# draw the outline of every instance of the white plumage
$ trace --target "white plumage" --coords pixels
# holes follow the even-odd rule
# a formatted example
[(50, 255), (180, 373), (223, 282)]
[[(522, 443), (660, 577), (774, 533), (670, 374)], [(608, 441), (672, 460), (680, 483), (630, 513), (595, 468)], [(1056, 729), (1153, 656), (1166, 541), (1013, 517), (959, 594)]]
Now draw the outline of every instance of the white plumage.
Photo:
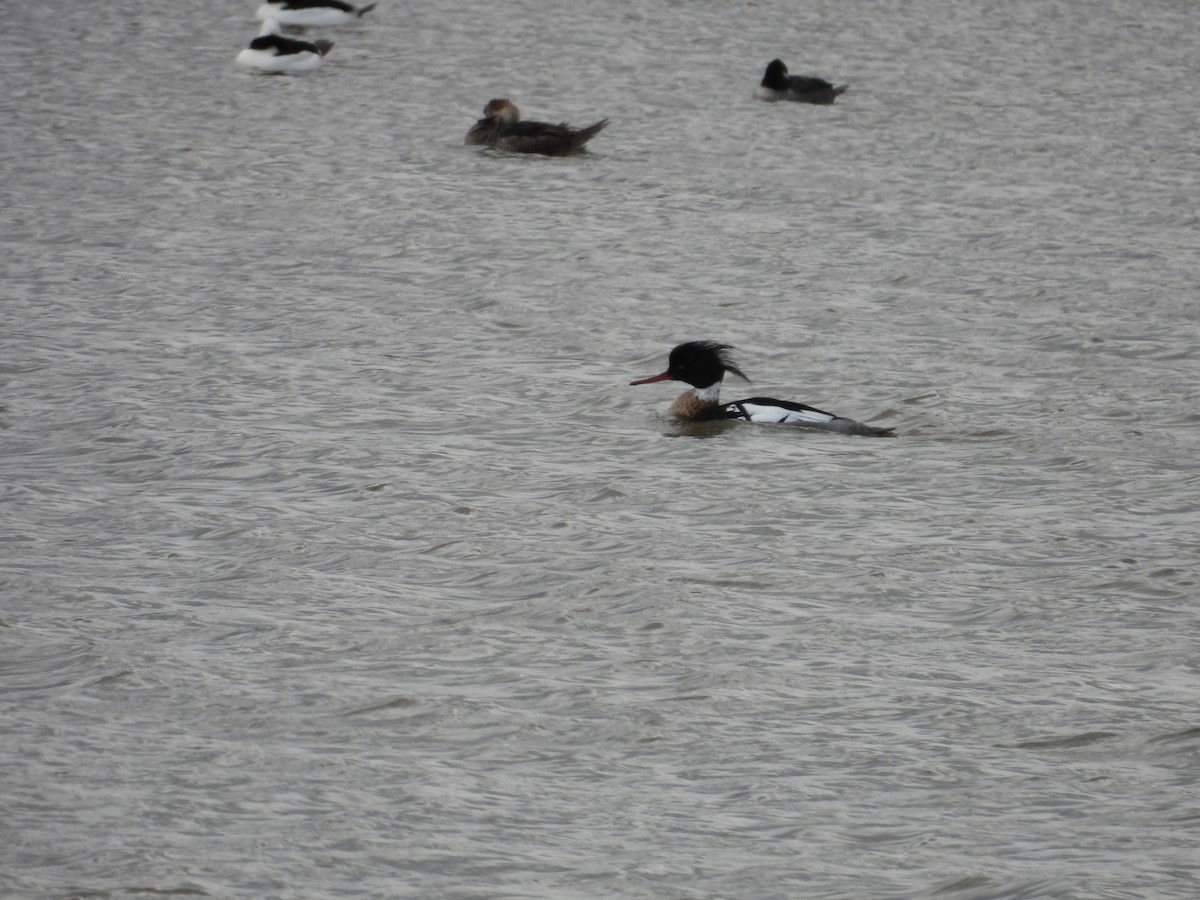
[(316, 3), (311, 0), (270, 0), (261, 5), (256, 12), (256, 18), (262, 20), (277, 19), (282, 25), (296, 27), (328, 27), (348, 24), (357, 20), (377, 5), (372, 3), (359, 7), (337, 0), (320, 0)]
[(332, 48), (333, 42), (328, 40), (304, 41), (283, 37), (279, 20), (269, 17), (264, 23), (258, 35), (238, 55), (235, 61), (240, 67), (273, 74), (303, 73), (318, 68), (322, 64), (324, 55)]
[(742, 411), (748, 420), (755, 423), (774, 424), (805, 425), (811, 427), (821, 427), (833, 421), (834, 415), (815, 409), (792, 409), (780, 406), (761, 405), (743, 402), (738, 402), (731, 405)]

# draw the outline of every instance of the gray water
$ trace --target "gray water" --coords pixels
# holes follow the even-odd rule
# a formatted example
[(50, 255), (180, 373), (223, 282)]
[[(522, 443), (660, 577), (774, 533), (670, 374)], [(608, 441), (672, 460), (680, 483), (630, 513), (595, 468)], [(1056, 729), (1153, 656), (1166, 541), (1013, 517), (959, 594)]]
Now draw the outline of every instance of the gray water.
[[(0, 895), (17, 898), (192, 896), (223, 898), (1193, 898), (1200, 896), (1199, 327), (1200, 125), (1196, 9), (1191, 0), (879, 2), (383, 2), (364, 22), (341, 30), (323, 69), (299, 79), (242, 74), (232, 59), (255, 30), (254, 0), (44, 2), (7, 8), (0, 137), (3, 284), (0, 324)], [(662, 370), (671, 345), (696, 337), (734, 343), (753, 385), (730, 382), (725, 397), (775, 395), (898, 429), (892, 441), (750, 425), (683, 429), (665, 417), (674, 389), (627, 383)], [(584, 158), (517, 158), (461, 146), (462, 136), (492, 96), (511, 96), (531, 119), (612, 122)], [(762, 103), (753, 92), (772, 57), (852, 87), (833, 107)]]

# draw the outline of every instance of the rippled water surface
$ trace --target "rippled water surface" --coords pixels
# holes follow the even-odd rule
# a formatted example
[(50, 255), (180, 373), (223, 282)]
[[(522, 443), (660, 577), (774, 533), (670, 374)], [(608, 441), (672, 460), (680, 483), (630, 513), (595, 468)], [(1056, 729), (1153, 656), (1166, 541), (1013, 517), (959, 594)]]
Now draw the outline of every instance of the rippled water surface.
[[(1200, 897), (1199, 375), (1200, 119), (1195, 6), (1187, 0), (974, 3), (782, 2), (394, 2), (341, 31), (323, 69), (302, 78), (248, 76), (232, 60), (254, 30), (254, 1), (46, 3), (12, 6), (0, 97), (0, 260), (0, 895), (26, 899), (179, 895), (221, 898), (1180, 898)], [(666, 419), (672, 388), (627, 383), (662, 370), (671, 345), (695, 337), (734, 343), (754, 384), (726, 389), (799, 400), (898, 430), (895, 441), (757, 426), (682, 428)], [(514, 158), (461, 146), (463, 134), (493, 96), (511, 96), (531, 119), (612, 122), (579, 159)], [(753, 96), (764, 65), (772, 58), (852, 87), (833, 107), (762, 103)]]

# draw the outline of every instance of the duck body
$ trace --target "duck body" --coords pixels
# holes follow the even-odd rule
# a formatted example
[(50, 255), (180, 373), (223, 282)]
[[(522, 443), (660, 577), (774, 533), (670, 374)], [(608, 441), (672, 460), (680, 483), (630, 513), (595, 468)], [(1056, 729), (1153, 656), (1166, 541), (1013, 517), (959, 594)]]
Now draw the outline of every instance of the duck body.
[(730, 346), (710, 341), (695, 341), (678, 345), (671, 351), (667, 370), (655, 376), (631, 382), (634, 386), (671, 380), (682, 381), (693, 386), (676, 399), (671, 408), (672, 416), (683, 422), (737, 420), (762, 424), (779, 424), (799, 426), (851, 435), (874, 436), (895, 436), (892, 429), (873, 426), (827, 412), (805, 404), (765, 397), (756, 397), (722, 404), (718, 395), (726, 372), (747, 379), (729, 355)]
[(375, 7), (375, 2), (360, 7), (356, 7), (341, 0), (270, 0), (259, 7), (256, 12), (256, 18), (265, 21), (275, 17), (282, 25), (294, 27), (328, 27), (348, 24), (356, 21)]
[(848, 85), (835, 85), (819, 77), (809, 76), (790, 75), (787, 66), (778, 58), (768, 64), (760, 85), (763, 89), (762, 98), (769, 100), (781, 100), (826, 105), (832, 104), (838, 96), (848, 90)]
[(285, 37), (279, 34), (280, 25), (277, 19), (267, 19), (259, 35), (250, 41), (249, 45), (238, 54), (235, 61), (241, 67), (274, 74), (282, 74), (308, 72), (321, 66), (324, 56), (335, 44), (328, 40), (306, 41)]
[(474, 124), (467, 134), (464, 143), (468, 145), (481, 145), (507, 152), (561, 156), (577, 154), (584, 151), (586, 143), (609, 123), (605, 118), (583, 129), (574, 129), (564, 123), (554, 124), (521, 120), (519, 108), (509, 99), (498, 98), (490, 101), (483, 109), (484, 116)]

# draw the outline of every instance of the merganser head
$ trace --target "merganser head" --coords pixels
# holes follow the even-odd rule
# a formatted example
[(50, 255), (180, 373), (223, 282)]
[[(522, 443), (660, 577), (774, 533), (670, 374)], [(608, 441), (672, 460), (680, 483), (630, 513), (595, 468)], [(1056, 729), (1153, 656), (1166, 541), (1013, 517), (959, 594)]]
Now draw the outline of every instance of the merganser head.
[(658, 375), (631, 382), (631, 386), (671, 380), (682, 381), (700, 390), (719, 384), (727, 371), (744, 380), (749, 380), (732, 360), (727, 351), (735, 349), (730, 345), (709, 341), (694, 341), (678, 345), (670, 352), (667, 370)]
[(485, 118), (497, 120), (505, 124), (514, 124), (520, 120), (520, 113), (518, 108), (511, 100), (504, 98), (497, 98), (488, 102), (483, 111)]
[(788, 77), (789, 73), (787, 66), (779, 59), (775, 59), (768, 64), (760, 86), (774, 90), (785, 90), (789, 85)]

